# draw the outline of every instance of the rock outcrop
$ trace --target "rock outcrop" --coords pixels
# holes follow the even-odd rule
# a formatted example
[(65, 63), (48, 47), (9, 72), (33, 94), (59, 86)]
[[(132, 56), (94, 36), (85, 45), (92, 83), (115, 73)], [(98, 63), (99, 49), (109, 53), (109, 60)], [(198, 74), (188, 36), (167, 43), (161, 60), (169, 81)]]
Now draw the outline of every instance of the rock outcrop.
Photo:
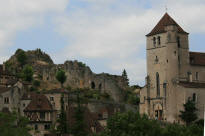
[[(64, 84), (65, 87), (78, 88), (88, 88), (99, 91), (108, 93), (114, 101), (119, 102), (123, 100), (123, 93), (124, 91), (128, 86), (125, 80), (122, 76), (112, 75), (104, 73), (98, 74), (93, 73), (90, 68), (83, 63), (82, 62), (74, 61), (67, 61), (66, 60), (64, 64), (54, 64), (50, 56), (43, 52), (39, 49), (31, 51), (29, 51), (25, 52), (27, 57), (27, 59), (26, 63), (32, 66), (34, 70), (34, 78), (35, 78), (39, 80), (43, 83), (41, 87), (41, 89), (54, 89), (60, 87), (60, 85), (57, 81), (55, 77), (56, 73), (59, 69), (63, 69), (65, 72), (67, 76), (67, 80)], [(12, 72), (14, 72), (18, 71), (19, 65), (17, 59), (17, 54), (15, 53), (6, 63), (9, 69), (14, 71)]]

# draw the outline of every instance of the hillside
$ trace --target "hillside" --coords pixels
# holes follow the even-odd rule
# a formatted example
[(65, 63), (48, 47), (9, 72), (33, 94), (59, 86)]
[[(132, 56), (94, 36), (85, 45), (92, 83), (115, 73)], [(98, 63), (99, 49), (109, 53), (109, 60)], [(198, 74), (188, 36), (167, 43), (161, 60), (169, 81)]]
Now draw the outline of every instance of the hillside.
[[(59, 69), (63, 69), (67, 75), (67, 79), (64, 85), (67, 88), (89, 88), (92, 90), (97, 90), (104, 93), (108, 93), (112, 98), (113, 100), (118, 101), (122, 101), (123, 99), (123, 90), (125, 90), (128, 86), (125, 80), (122, 76), (112, 75), (104, 73), (98, 74), (93, 73), (90, 68), (83, 63), (82, 62), (74, 61), (70, 61), (68, 60), (63, 63), (65, 64), (54, 64), (53, 61), (49, 55), (39, 49), (34, 50), (30, 51), (25, 51), (26, 56), (25, 65), (27, 65), (27, 64), (32, 66), (34, 71), (34, 78), (35, 80), (39, 80), (41, 84), (39, 88), (37, 89), (42, 90), (49, 90), (59, 88), (60, 86), (55, 77), (56, 73)], [(12, 73), (16, 74), (20, 71), (22, 70), (21, 65), (18, 61), (17, 56), (19, 52), (24, 50), (19, 49), (15, 52), (14, 56), (13, 54), (7, 62), (6, 60), (6, 66)]]

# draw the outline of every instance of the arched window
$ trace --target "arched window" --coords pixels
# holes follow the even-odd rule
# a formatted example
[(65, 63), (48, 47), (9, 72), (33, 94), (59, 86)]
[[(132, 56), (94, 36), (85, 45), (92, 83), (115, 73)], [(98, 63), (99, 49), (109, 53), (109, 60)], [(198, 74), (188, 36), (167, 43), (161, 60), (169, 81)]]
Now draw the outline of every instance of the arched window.
[(159, 73), (157, 71), (156, 76), (156, 87), (157, 91), (156, 89), (157, 93), (157, 97), (160, 97), (160, 84)]
[(158, 39), (158, 45), (162, 44), (161, 43), (161, 40), (159, 35), (157, 39)]
[(197, 101), (196, 94), (197, 93), (193, 93), (192, 99), (195, 103)]
[(156, 38), (154, 36), (153, 41), (154, 48), (156, 45)]
[(93, 82), (91, 82), (91, 88), (94, 89), (95, 89), (95, 83)]

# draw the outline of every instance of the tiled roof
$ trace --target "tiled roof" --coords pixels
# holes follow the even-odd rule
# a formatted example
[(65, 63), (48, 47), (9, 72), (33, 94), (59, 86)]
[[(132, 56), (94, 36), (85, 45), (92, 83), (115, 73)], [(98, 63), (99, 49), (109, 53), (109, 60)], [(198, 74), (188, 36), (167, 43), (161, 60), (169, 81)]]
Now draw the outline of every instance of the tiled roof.
[(165, 13), (165, 14), (154, 28), (150, 33), (145, 36), (149, 36), (162, 33), (166, 32), (165, 29), (165, 27), (169, 25), (173, 25), (177, 26), (179, 34), (180, 33), (189, 34), (183, 30), (174, 20), (174, 19), (171, 18), (168, 14), (169, 13)]
[(186, 88), (205, 88), (205, 83), (189, 82), (185, 81), (180, 81), (179, 84), (180, 85)]
[(51, 103), (49, 101), (46, 96), (42, 94), (37, 94), (33, 93), (30, 95), (31, 101), (27, 107), (26, 107), (24, 111), (27, 111), (25, 112), (30, 111), (51, 111), (53, 110), (52, 107)]
[(197, 52), (192, 52), (188, 53), (190, 54), (190, 64), (193, 65), (198, 65), (205, 66), (205, 53)]

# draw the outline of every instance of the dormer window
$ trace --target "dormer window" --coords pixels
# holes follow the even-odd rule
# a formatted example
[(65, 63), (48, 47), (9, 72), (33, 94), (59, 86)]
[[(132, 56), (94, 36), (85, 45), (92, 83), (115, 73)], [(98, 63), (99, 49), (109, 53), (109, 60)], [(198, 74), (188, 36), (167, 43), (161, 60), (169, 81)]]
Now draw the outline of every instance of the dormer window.
[(156, 38), (154, 36), (153, 41), (154, 48), (156, 45)]
[(161, 43), (161, 39), (159, 35), (157, 39), (158, 39), (158, 45), (162, 44)]

